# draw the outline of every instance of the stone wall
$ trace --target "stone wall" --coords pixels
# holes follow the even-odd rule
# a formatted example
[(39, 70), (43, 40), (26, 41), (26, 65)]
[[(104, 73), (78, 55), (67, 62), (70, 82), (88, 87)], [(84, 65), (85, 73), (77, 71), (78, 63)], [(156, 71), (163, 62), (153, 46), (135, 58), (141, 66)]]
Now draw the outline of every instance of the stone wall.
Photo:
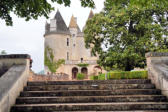
[(166, 95), (168, 98), (168, 53), (163, 53), (151, 52), (146, 54), (147, 63), (148, 73), (149, 79), (153, 80), (152, 81), (152, 83), (153, 83), (157, 86), (155, 87), (162, 90), (162, 94)]
[(28, 78), (29, 74), (30, 62), (30, 56), (25, 54), (23, 55), (0, 55), (0, 68), (3, 68), (1, 67), (6, 66), (8, 70), (4, 75), (0, 77), (0, 112), (8, 112), (10, 111), (10, 107), (14, 104), (16, 99), (19, 95), (23, 88), (27, 83)]
[(67, 74), (62, 74), (64, 73), (60, 74), (46, 74), (48, 75), (35, 74), (35, 73), (31, 71), (29, 75), (29, 79), (27, 80), (32, 81), (64, 81), (69, 80), (69, 75)]

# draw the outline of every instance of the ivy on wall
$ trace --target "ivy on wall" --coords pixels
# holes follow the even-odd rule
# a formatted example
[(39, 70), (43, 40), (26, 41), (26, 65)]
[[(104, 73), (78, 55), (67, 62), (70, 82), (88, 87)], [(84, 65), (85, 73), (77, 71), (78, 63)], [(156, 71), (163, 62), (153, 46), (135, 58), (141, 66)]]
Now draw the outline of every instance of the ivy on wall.
[(48, 45), (45, 49), (45, 53), (44, 56), (45, 54), (44, 58), (44, 62), (45, 66), (47, 66), (49, 70), (53, 73), (56, 73), (57, 69), (63, 64), (65, 64), (65, 60), (64, 59), (60, 59), (56, 61), (54, 61), (54, 56), (53, 49), (51, 49)]
[(84, 63), (80, 63), (78, 64), (77, 65), (77, 66), (82, 67), (86, 67), (90, 64)]

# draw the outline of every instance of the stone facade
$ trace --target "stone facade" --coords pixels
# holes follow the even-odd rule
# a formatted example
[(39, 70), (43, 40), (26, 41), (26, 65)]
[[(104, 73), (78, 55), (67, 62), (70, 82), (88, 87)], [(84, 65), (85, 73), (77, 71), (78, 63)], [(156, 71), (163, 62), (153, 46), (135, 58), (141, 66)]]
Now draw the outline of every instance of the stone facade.
[[(99, 68), (97, 64), (97, 59), (99, 58), (91, 55), (91, 50), (85, 48), (85, 44), (83, 35), (84, 35), (82, 31), (80, 29), (77, 23), (77, 17), (76, 19), (73, 15), (71, 18), (71, 20), (69, 26), (70, 27), (67, 27), (59, 11), (58, 10), (54, 18), (50, 20), (50, 24), (48, 23), (46, 23), (45, 30), (44, 39), (45, 37), (45, 48), (49, 47), (50, 48), (53, 50), (54, 57), (54, 61), (56, 61), (60, 59), (64, 59), (66, 63), (58, 68), (56, 73), (64, 73), (69, 75), (69, 79), (76, 79), (76, 75), (78, 72), (82, 72), (86, 74), (86, 78), (93, 74), (98, 73), (97, 68)], [(51, 73), (47, 66), (45, 66), (45, 74), (49, 74)], [(79, 67), (78, 64), (82, 64), (80, 63), (84, 63), (89, 65), (86, 67)], [(88, 19), (92, 17), (93, 16), (93, 12), (91, 11), (89, 16)]]
[(147, 53), (146, 56), (147, 62), (148, 74), (148, 78), (152, 80), (152, 84), (153, 83), (155, 84), (157, 89), (161, 89), (162, 90), (162, 94), (163, 94), (168, 97), (168, 53), (162, 53), (154, 52), (150, 52), (152, 53)]

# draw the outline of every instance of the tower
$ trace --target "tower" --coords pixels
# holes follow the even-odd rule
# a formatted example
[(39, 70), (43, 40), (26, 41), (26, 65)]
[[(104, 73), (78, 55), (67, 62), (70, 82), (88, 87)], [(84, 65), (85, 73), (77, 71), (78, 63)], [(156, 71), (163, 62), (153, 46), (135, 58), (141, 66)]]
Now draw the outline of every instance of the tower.
[[(85, 49), (84, 35), (81, 31), (77, 23), (77, 18), (72, 15), (69, 25), (69, 27), (67, 27), (58, 9), (53, 19), (50, 20), (50, 24), (46, 22), (45, 29), (45, 35), (44, 33), (45, 43), (45, 59), (49, 57), (51, 57), (47, 60), (51, 61), (51, 60), (55, 62), (61, 59), (65, 60), (65, 63), (58, 68), (55, 74), (57, 75), (57, 73), (64, 73), (69, 75), (69, 79), (76, 79), (77, 73), (81, 72), (85, 74), (87, 76), (84, 78), (88, 78), (88, 76), (92, 74), (94, 67), (98, 65), (97, 64), (96, 62), (98, 58), (91, 55), (90, 49)], [(51, 71), (51, 67), (45, 63), (45, 73), (50, 73)], [(84, 67), (82, 67), (78, 65), (83, 64), (88, 65)], [(92, 17), (93, 13), (94, 12), (90, 13), (89, 18)], [(48, 52), (47, 54), (46, 52), (47, 50)]]

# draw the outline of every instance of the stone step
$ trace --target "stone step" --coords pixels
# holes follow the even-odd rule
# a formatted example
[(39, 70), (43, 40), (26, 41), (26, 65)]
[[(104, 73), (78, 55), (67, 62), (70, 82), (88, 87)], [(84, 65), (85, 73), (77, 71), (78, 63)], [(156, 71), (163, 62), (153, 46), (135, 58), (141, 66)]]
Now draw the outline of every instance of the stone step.
[(92, 85), (97, 84), (147, 84), (151, 83), (151, 80), (147, 79), (122, 79), (118, 80), (93, 80), (77, 81), (36, 81), (28, 82), (28, 86), (38, 86), (42, 85), (40, 86), (47, 85), (87, 85), (94, 84)]
[(98, 102), (96, 103), (105, 102), (165, 102), (167, 101), (166, 96), (158, 95), (115, 95), (117, 96), (113, 95), (115, 96), (81, 96), (65, 97), (21, 97), (17, 98), (16, 103), (17, 104), (44, 104), (61, 103), (86, 103), (90, 102), (94, 103)]
[(116, 95), (160, 95), (161, 93), (161, 91), (156, 89), (117, 89), (115, 90), (65, 90), (49, 91), (25, 91), (21, 92), (20, 96), (23, 97), (36, 97), (53, 96), (99, 96)]
[(145, 110), (168, 110), (168, 103), (166, 102), (130, 102), (123, 103), (118, 102), (120, 103), (78, 103), (60, 104), (30, 104), (16, 105), (12, 107), (11, 112), (47, 112), (64, 111), (122, 111)]
[[(89, 112), (168, 112), (167, 110), (138, 110), (124, 111), (88, 111), (88, 110), (86, 111)], [(58, 111), (59, 112), (86, 112), (84, 111)], [(54, 111), (54, 112), (58, 112), (56, 111)], [(49, 110), (49, 112), (50, 112), (50, 111)]]
[[(108, 112), (168, 112), (167, 110), (131, 110), (131, 111), (108, 111)], [(107, 112), (107, 111), (87, 111), (87, 112)], [(86, 112), (86, 111), (75, 111), (75, 112)], [(65, 111), (59, 111), (59, 112), (65, 112)], [(68, 112), (74, 112), (74, 111), (68, 111)], [(67, 112), (67, 111), (66, 112)]]
[(104, 90), (109, 89), (107, 90), (122, 89), (154, 89), (155, 87), (155, 85), (153, 84), (101, 84), (97, 85), (53, 85), (37, 86), (28, 86), (24, 88), (24, 91), (45, 91), (60, 90)]

